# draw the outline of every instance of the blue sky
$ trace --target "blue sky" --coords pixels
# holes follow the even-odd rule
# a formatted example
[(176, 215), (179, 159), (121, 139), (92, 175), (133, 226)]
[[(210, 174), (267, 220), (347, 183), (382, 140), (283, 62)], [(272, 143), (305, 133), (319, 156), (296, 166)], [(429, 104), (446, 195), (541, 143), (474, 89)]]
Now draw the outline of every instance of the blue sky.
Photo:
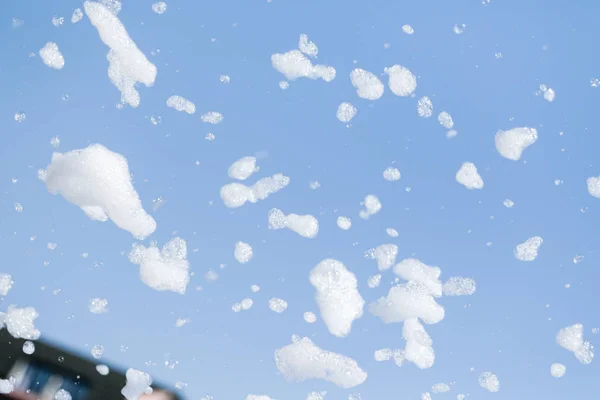
[[(120, 94), (107, 78), (107, 49), (86, 17), (75, 25), (69, 19), (79, 1), (45, 2), (8, 0), (3, 6), (0, 40), (0, 114), (2, 125), (0, 248), (4, 258), (2, 270), (11, 274), (16, 284), (0, 305), (35, 306), (43, 338), (87, 354), (95, 343), (105, 346), (105, 362), (124, 368), (136, 367), (169, 384), (185, 381), (187, 398), (243, 399), (248, 394), (266, 394), (277, 399), (303, 400), (308, 392), (327, 390), (327, 399), (343, 399), (358, 391), (364, 399), (417, 398), (437, 382), (455, 383), (447, 399), (465, 392), (478, 399), (576, 398), (597, 392), (598, 361), (585, 366), (554, 342), (559, 328), (582, 322), (586, 339), (599, 342), (590, 329), (600, 326), (597, 256), (600, 201), (587, 194), (586, 178), (600, 175), (597, 157), (599, 123), (595, 115), (600, 89), (590, 87), (590, 79), (600, 77), (598, 53), (594, 51), (599, 34), (597, 2), (492, 0), (487, 6), (476, 0), (410, 2), (364, 1), (170, 1), (163, 16), (151, 12), (152, 1), (125, 1), (119, 17), (138, 46), (159, 69), (154, 87), (140, 87), (141, 106), (116, 109)], [(403, 348), (402, 324), (386, 325), (366, 311), (344, 340), (330, 335), (321, 319), (309, 326), (301, 317), (305, 311), (318, 312), (308, 272), (325, 257), (339, 259), (357, 276), (360, 292), (368, 303), (386, 294), (393, 276), (389, 271), (378, 288), (369, 290), (365, 281), (376, 272), (375, 262), (364, 257), (364, 252), (385, 242), (399, 245), (398, 261), (411, 256), (442, 269), (442, 278), (465, 275), (478, 281), (475, 296), (439, 299), (447, 318), (426, 328), (434, 342), (437, 363), (428, 370), (373, 361), (373, 352), (381, 347)], [(60, 136), (60, 152), (100, 143), (126, 157), (144, 207), (150, 211), (152, 200), (162, 195), (168, 202), (154, 214), (159, 229), (149, 238), (162, 245), (176, 235), (186, 239), (193, 276), (186, 296), (145, 287), (126, 255), (135, 239), (111, 223), (92, 222), (75, 206), (48, 192), (36, 173), (51, 162), (50, 138)], [(365, 384), (346, 391), (324, 381), (288, 383), (279, 375), (273, 359), (274, 350), (290, 343), (291, 335), (309, 336), (320, 347), (353, 357), (369, 375)], [(219, 199), (219, 189), (230, 181), (226, 171), (233, 161), (250, 154), (259, 157), (260, 177), (282, 172), (291, 178), (291, 185), (261, 202), (230, 210)], [(271, 67), (270, 54), (295, 49), (302, 32), (319, 45), (318, 62), (334, 66), (338, 75), (332, 83), (299, 78), (284, 92), (277, 85), (284, 77)], [(419, 77), (416, 98), (399, 98), (387, 91), (377, 102), (359, 99), (347, 76), (356, 66), (378, 74), (395, 63), (408, 67)], [(539, 139), (517, 163), (502, 158), (493, 146), (496, 130), (526, 125), (538, 129)], [(319, 218), (320, 234), (311, 241), (288, 231), (269, 231), (266, 216), (272, 207)], [(435, 118), (418, 118), (415, 103), (423, 95), (431, 97), (436, 111), (451, 112), (459, 136), (449, 141)], [(486, 184), (482, 191), (469, 191), (455, 181), (454, 175), (464, 160), (475, 163)], [(529, 264), (516, 260), (512, 252), (516, 245), (537, 234), (545, 239), (538, 258)], [(47, 41), (57, 42), (66, 60), (61, 71), (46, 67), (37, 54)], [(371, 192), (381, 199), (383, 210), (366, 222), (357, 217), (362, 199)], [(174, 93), (192, 100), (199, 112), (192, 116), (166, 108), (166, 99)], [(342, 101), (350, 101), (360, 110), (348, 129), (334, 114)], [(254, 247), (254, 260), (242, 266), (233, 257), (234, 244), (241, 239)], [(478, 374), (490, 370), (500, 378), (501, 392), (489, 393), (477, 385)], [(107, 297), (110, 311), (102, 316), (89, 313), (86, 305), (91, 297)], [(286, 298), (290, 308), (277, 315), (266, 306), (271, 297)], [(220, 125), (203, 124), (198, 115), (213, 110), (224, 114)], [(403, 173), (400, 182), (385, 182), (381, 172), (392, 164)], [(251, 310), (233, 314), (230, 306), (248, 296), (256, 302)], [(543, 83), (557, 91), (552, 104), (534, 94)], [(553, 379), (548, 370), (555, 361), (568, 366), (563, 379)], [(337, 215), (351, 216), (354, 225), (347, 233), (335, 226)], [(219, 270), (219, 280), (209, 284), (202, 277), (210, 269)], [(26, 111), (27, 120), (19, 124), (12, 119), (16, 111)], [(52, 16), (65, 16), (63, 27), (52, 26)], [(175, 328), (176, 318), (192, 318), (187, 326)], [(452, 32), (454, 24), (467, 24), (462, 36)], [(25, 22), (18, 30), (10, 26), (13, 16)], [(399, 230), (397, 239), (386, 236), (388, 226)], [(413, 25), (413, 36), (402, 33), (402, 24)], [(517, 204), (508, 210), (501, 203), (508, 197)], [(228, 86), (218, 80), (222, 74), (232, 77)], [(259, 294), (249, 291), (252, 283), (262, 286)], [(15, 201), (24, 205), (23, 213), (14, 212)], [(165, 361), (179, 361), (173, 370), (164, 366)], [(149, 122), (152, 115), (162, 117), (158, 126)], [(315, 191), (308, 186), (315, 179), (322, 185)], [(48, 241), (59, 244), (53, 252), (46, 248)], [(213, 142), (203, 139), (209, 132), (217, 136)], [(572, 261), (577, 254), (585, 256), (580, 264)]]

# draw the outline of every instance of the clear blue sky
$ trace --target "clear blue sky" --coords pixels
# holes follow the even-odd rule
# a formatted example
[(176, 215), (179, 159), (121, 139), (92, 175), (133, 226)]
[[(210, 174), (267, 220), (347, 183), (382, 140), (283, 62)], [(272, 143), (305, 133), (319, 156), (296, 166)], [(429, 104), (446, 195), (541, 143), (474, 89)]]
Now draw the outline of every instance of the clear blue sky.
[[(35, 306), (42, 337), (87, 354), (94, 344), (104, 344), (106, 363), (142, 369), (164, 383), (187, 382), (186, 394), (191, 400), (210, 393), (217, 399), (242, 399), (251, 392), (283, 400), (303, 400), (309, 391), (329, 391), (327, 399), (344, 399), (356, 391), (365, 399), (416, 399), (437, 382), (456, 382), (451, 395), (470, 393), (473, 399), (565, 399), (596, 394), (600, 361), (585, 366), (555, 343), (555, 333), (562, 327), (582, 322), (587, 340), (600, 343), (591, 327), (600, 327), (598, 283), (598, 228), (600, 201), (587, 194), (585, 178), (600, 175), (597, 109), (600, 89), (590, 87), (590, 78), (600, 77), (598, 3), (594, 1), (494, 0), (485, 7), (479, 0), (383, 1), (298, 1), (272, 0), (169, 1), (166, 14), (153, 14), (150, 1), (125, 0), (119, 16), (135, 43), (159, 69), (154, 88), (140, 87), (141, 105), (117, 110), (120, 94), (107, 78), (107, 49), (86, 17), (74, 26), (69, 17), (80, 1), (3, 1), (0, 23), (0, 117), (2, 129), (0, 243), (3, 262), (0, 272), (11, 272), (16, 285), (0, 305)], [(330, 335), (321, 319), (311, 326), (302, 320), (303, 311), (317, 311), (307, 274), (324, 257), (337, 258), (356, 274), (362, 295), (368, 303), (387, 293), (392, 274), (385, 275), (379, 288), (370, 290), (365, 282), (377, 269), (374, 261), (363, 258), (364, 250), (385, 243), (397, 243), (400, 259), (413, 256), (442, 269), (442, 277), (467, 276), (475, 278), (479, 289), (473, 297), (441, 298), (447, 317), (437, 325), (426, 326), (436, 349), (436, 364), (428, 370), (373, 361), (373, 351), (382, 347), (403, 348), (402, 324), (385, 325), (367, 311), (344, 340)], [(53, 149), (49, 140), (58, 134), (61, 152), (99, 143), (127, 157), (136, 188), (147, 210), (159, 195), (168, 201), (155, 215), (159, 228), (150, 238), (162, 245), (176, 233), (187, 241), (194, 276), (185, 296), (152, 290), (140, 281), (137, 267), (126, 259), (134, 238), (111, 223), (91, 222), (77, 207), (47, 192), (36, 171), (49, 165)], [(369, 375), (366, 383), (352, 390), (342, 390), (322, 380), (290, 385), (278, 373), (273, 358), (274, 350), (290, 343), (291, 334), (311, 337), (318, 346), (353, 357)], [(291, 185), (266, 200), (231, 211), (219, 199), (219, 187), (229, 182), (227, 167), (240, 157), (260, 153), (260, 176), (282, 172), (291, 178)], [(302, 32), (320, 47), (318, 61), (336, 67), (338, 77), (331, 83), (299, 79), (283, 92), (277, 85), (284, 77), (271, 67), (270, 54), (294, 49)], [(378, 74), (392, 64), (404, 64), (418, 76), (417, 98), (398, 98), (388, 90), (377, 102), (358, 98), (347, 76), (358, 66)], [(537, 127), (540, 137), (518, 163), (502, 158), (494, 148), (494, 133), (517, 126)], [(318, 217), (321, 231), (315, 240), (304, 239), (290, 231), (268, 231), (267, 214), (272, 207)], [(416, 100), (425, 94), (432, 99), (436, 111), (450, 111), (460, 134), (450, 141), (436, 120), (417, 117)], [(455, 174), (463, 161), (475, 162), (486, 184), (482, 191), (469, 191), (454, 181)], [(513, 246), (536, 234), (545, 238), (538, 258), (529, 264), (516, 261)], [(49, 41), (57, 42), (66, 60), (61, 71), (47, 68), (35, 53)], [(369, 193), (379, 196), (384, 209), (368, 221), (359, 220), (360, 201)], [(175, 93), (194, 101), (198, 110), (194, 117), (166, 108), (166, 99)], [(334, 117), (338, 104), (348, 100), (360, 109), (349, 130)], [(255, 255), (250, 264), (237, 265), (232, 252), (238, 239), (252, 244)], [(490, 370), (500, 378), (500, 393), (488, 393), (477, 385), (477, 375)], [(91, 297), (107, 297), (110, 311), (102, 316), (89, 313), (86, 305)], [(270, 297), (282, 297), (290, 303), (287, 311), (276, 315), (266, 306)], [(215, 126), (200, 122), (199, 114), (213, 110), (223, 113), (224, 122)], [(399, 182), (385, 182), (381, 172), (395, 161), (403, 176)], [(230, 307), (247, 296), (256, 302), (250, 311), (234, 314)], [(553, 104), (534, 94), (543, 83), (557, 91)], [(568, 371), (562, 379), (552, 378), (548, 369), (553, 362), (564, 362)], [(337, 215), (352, 216), (354, 225), (347, 233), (336, 226)], [(226, 263), (216, 283), (208, 284), (202, 276)], [(16, 111), (26, 111), (27, 121), (18, 124), (12, 119)], [(189, 326), (174, 327), (176, 318), (192, 318)], [(403, 24), (413, 25), (416, 34), (408, 36), (400, 30)], [(63, 27), (52, 26), (52, 16), (65, 16)], [(386, 227), (397, 228), (399, 238), (388, 238)], [(453, 25), (468, 26), (461, 36), (452, 32)], [(13, 16), (25, 21), (23, 27), (12, 29)], [(229, 86), (218, 82), (223, 73), (232, 76)], [(151, 115), (161, 115), (162, 123), (156, 126), (149, 121)], [(315, 179), (323, 185), (313, 192), (307, 183)], [(501, 204), (506, 197), (517, 203), (509, 210)], [(174, 370), (164, 367), (165, 360), (179, 361)], [(586, 257), (579, 265), (571, 262), (576, 253)], [(14, 212), (15, 201), (24, 205), (23, 213)], [(251, 294), (251, 284), (261, 285), (260, 293)], [(203, 138), (211, 131), (217, 138), (210, 143)], [(46, 247), (48, 241), (59, 245), (52, 253)]]

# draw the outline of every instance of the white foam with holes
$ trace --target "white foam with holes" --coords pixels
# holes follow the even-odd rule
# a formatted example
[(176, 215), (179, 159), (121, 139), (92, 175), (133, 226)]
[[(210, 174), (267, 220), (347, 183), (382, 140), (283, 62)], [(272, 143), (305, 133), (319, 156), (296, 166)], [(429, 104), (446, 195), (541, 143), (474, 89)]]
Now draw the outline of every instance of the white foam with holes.
[(268, 223), (269, 229), (275, 230), (287, 228), (306, 238), (313, 238), (317, 236), (319, 229), (319, 224), (317, 219), (311, 215), (303, 215), (291, 214), (285, 215), (281, 210), (274, 208), (269, 212), (268, 219)]

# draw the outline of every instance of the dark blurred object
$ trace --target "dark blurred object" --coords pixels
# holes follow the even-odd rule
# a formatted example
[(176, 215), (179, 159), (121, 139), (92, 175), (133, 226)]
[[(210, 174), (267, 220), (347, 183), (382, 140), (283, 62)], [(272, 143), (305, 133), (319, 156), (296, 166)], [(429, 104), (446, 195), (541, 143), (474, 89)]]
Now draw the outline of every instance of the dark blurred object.
[[(0, 330), (0, 377), (4, 379), (15, 378), (15, 390), (9, 394), (0, 394), (0, 399), (31, 400), (53, 400), (56, 393), (61, 389), (68, 391), (73, 400), (117, 400), (124, 399), (121, 390), (125, 385), (126, 381), (124, 372), (118, 371), (109, 366), (110, 372), (106, 375), (102, 375), (96, 370), (97, 363), (91, 360), (83, 358), (62, 349), (40, 341), (35, 341), (35, 352), (30, 355), (23, 353), (23, 346), (25, 340), (15, 339), (5, 330)], [(183, 400), (174, 393), (153, 386), (155, 393), (141, 398), (147, 400)]]

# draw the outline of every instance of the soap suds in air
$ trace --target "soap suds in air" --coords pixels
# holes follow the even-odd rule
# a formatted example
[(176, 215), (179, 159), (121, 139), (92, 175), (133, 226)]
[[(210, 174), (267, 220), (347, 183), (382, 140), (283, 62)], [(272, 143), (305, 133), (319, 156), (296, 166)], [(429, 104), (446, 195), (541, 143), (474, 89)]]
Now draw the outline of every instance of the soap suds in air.
[(53, 400), (72, 400), (72, 397), (70, 393), (63, 389), (59, 389), (56, 393), (53, 398)]
[(419, 117), (428, 118), (432, 116), (433, 114), (433, 104), (429, 97), (425, 96), (424, 96), (418, 100), (417, 106), (417, 110)]
[(537, 130), (534, 128), (521, 127), (515, 128), (506, 131), (500, 130), (495, 134), (495, 145), (498, 152), (504, 157), (510, 160), (516, 161), (520, 159), (524, 150), (536, 142), (538, 137)]
[(241, 264), (248, 263), (252, 259), (253, 255), (253, 249), (249, 244), (244, 242), (238, 241), (235, 246), (234, 256), (237, 261)]
[(365, 257), (377, 260), (378, 271), (384, 271), (390, 268), (394, 265), (398, 252), (398, 247), (394, 244), (383, 244), (374, 249), (371, 249), (366, 252)]
[(318, 320), (317, 319), (316, 315), (312, 312), (306, 312), (303, 314), (303, 318), (305, 321), (306, 322), (310, 324), (314, 323)]
[(81, 9), (79, 8), (78, 8), (74, 10), (71, 19), (71, 23), (75, 24), (76, 23), (80, 22), (83, 18), (83, 13)]
[(540, 91), (542, 94), (543, 92), (543, 96), (546, 101), (550, 102), (554, 101), (555, 97), (555, 91), (551, 88), (548, 87), (544, 84), (539, 85)]
[(543, 244), (543, 240), (540, 236), (536, 236), (528, 239), (524, 242), (515, 247), (514, 254), (517, 259), (521, 261), (533, 261), (537, 258), (539, 247)]
[(149, 374), (143, 372), (132, 368), (129, 368), (126, 373), (126, 384), (121, 391), (121, 394), (128, 400), (138, 400), (143, 394), (147, 394), (152, 393), (152, 389), (150, 385), (152, 384), (152, 379)]
[(357, 112), (357, 108), (353, 105), (352, 104), (347, 102), (342, 102), (338, 107), (338, 109), (336, 115), (336, 116), (340, 122), (347, 123), (349, 122), (353, 119)]
[(234, 303), (232, 307), (232, 311), (237, 313), (238, 312), (249, 310), (253, 305), (253, 300), (249, 298), (244, 298), (241, 302), (237, 303)]
[(403, 332), (403, 337), (406, 341), (406, 346), (404, 352), (404, 359), (413, 363), (420, 369), (426, 369), (432, 367), (435, 361), (435, 353), (433, 347), (432, 348), (433, 341), (419, 322), (417, 318), (410, 318), (404, 321)]
[(600, 198), (600, 176), (596, 177), (591, 177), (587, 178), (587, 185), (588, 193), (592, 196), (596, 198)]
[(306, 400), (324, 400), (327, 393), (326, 391), (321, 391), (323, 392), (310, 392), (307, 396)]
[(498, 379), (496, 375), (490, 372), (484, 372), (479, 375), (478, 381), (480, 386), (490, 392), (498, 392), (500, 389), (500, 384)]
[(107, 305), (108, 307), (108, 300), (103, 298), (94, 298), (89, 301), (88, 308), (91, 313), (96, 314), (100, 314), (108, 312)]
[(383, 95), (384, 89), (384, 85), (378, 77), (372, 73), (362, 69), (358, 68), (352, 71), (350, 75), (351, 83), (357, 90), (357, 95), (362, 98), (369, 100), (377, 100)]
[(160, 1), (160, 2), (155, 3), (152, 5), (152, 9), (155, 13), (160, 15), (167, 11), (167, 5), (164, 1)]
[(369, 217), (378, 213), (382, 209), (382, 205), (378, 198), (374, 195), (367, 195), (362, 205), (364, 205), (365, 209), (359, 212), (359, 216), (363, 219), (369, 219)]
[(52, 24), (56, 27), (60, 27), (63, 25), (64, 21), (64, 17), (60, 17), (54, 16), (52, 20)]
[(383, 171), (383, 176), (385, 180), (390, 181), (396, 181), (401, 179), (401, 174), (400, 172), (397, 168), (389, 167)]
[(445, 393), (450, 391), (451, 389), (450, 385), (449, 385), (445, 383), (438, 383), (434, 385), (433, 385), (431, 389), (431, 392), (435, 394), (436, 393)]
[(403, 322), (408, 319), (413, 318), (421, 318), (425, 322), (429, 324), (437, 323), (443, 319), (445, 314), (443, 307), (436, 303), (434, 298), (429, 291), (425, 284), (410, 281), (409, 282), (397, 285), (390, 289), (387, 297), (382, 297), (377, 301), (369, 305), (369, 311), (374, 315), (382, 319), (384, 323), (394, 323)]
[(331, 82), (336, 77), (336, 69), (327, 65), (313, 65), (311, 61), (299, 50), (292, 50), (284, 54), (278, 53), (272, 54), (271, 59), (273, 68), (284, 75), (288, 80), (293, 81), (302, 77), (306, 77), (314, 80), (319, 78), (324, 80), (326, 82)]
[(583, 324), (576, 324), (560, 329), (556, 336), (556, 342), (562, 347), (572, 352), (578, 360), (583, 364), (590, 364), (593, 360), (594, 356), (593, 349), (593, 345), (588, 341), (584, 341), (583, 336)]
[(512, 200), (508, 199), (506, 199), (503, 201), (503, 205), (507, 208), (512, 208), (515, 204)]
[(475, 280), (471, 278), (459, 277), (451, 277), (444, 283), (443, 288), (443, 294), (446, 296), (468, 296), (473, 295), (476, 291), (476, 284)]
[(406, 24), (402, 26), (402, 31), (407, 34), (410, 35), (414, 34), (414, 30), (412, 26), (407, 24)]
[(397, 96), (407, 97), (413, 94), (417, 86), (417, 77), (407, 68), (400, 65), (394, 65), (391, 67), (385, 68), (385, 72), (389, 77), (388, 85), (391, 91)]
[(244, 180), (250, 177), (254, 173), (259, 171), (259, 167), (256, 166), (256, 157), (247, 156), (239, 159), (232, 164), (228, 170), (228, 174), (230, 178), (240, 180)]
[(349, 217), (341, 216), (337, 218), (337, 225), (340, 229), (344, 230), (348, 230), (351, 228), (352, 224), (351, 220)]
[[(435, 297), (442, 297), (443, 288), (439, 278), (441, 271), (439, 267), (430, 266), (417, 259), (410, 258), (403, 260), (399, 263), (395, 265), (393, 270), (396, 275), (407, 281), (417, 283), (425, 286), (429, 294)], [(434, 322), (428, 322), (427, 318), (422, 317), (426, 323), (436, 323)]]
[(393, 228), (387, 228), (386, 231), (387, 235), (394, 238), (399, 236), (399, 234), (397, 230)]
[(303, 215), (291, 214), (285, 215), (281, 210), (274, 208), (269, 212), (268, 219), (268, 223), (269, 229), (275, 230), (287, 228), (306, 238), (313, 238), (317, 236), (319, 228), (318, 220), (313, 215)]
[(310, 379), (320, 379), (328, 381), (342, 388), (351, 388), (361, 384), (367, 379), (367, 373), (361, 369), (354, 360), (346, 356), (324, 350), (315, 345), (308, 337), (300, 338), (295, 335), (292, 339), (292, 343), (275, 351), (275, 360), (277, 368), (286, 380), (293, 382), (301, 382)]
[(140, 244), (134, 244), (129, 256), (130, 262), (140, 266), (140, 278), (145, 284), (154, 289), (160, 291), (172, 291), (181, 294), (185, 294), (190, 278), (189, 271), (189, 263), (187, 259), (187, 248), (185, 240), (176, 237), (165, 244), (162, 249), (158, 248), (155, 243), (151, 243), (149, 247), (145, 247)]
[(221, 123), (223, 119), (223, 115), (221, 113), (213, 111), (210, 111), (201, 116), (201, 120), (206, 123), (214, 124), (218, 124)]
[(97, 28), (100, 38), (110, 49), (107, 55), (109, 63), (108, 75), (111, 81), (121, 92), (121, 104), (128, 104), (133, 107), (137, 107), (140, 102), (140, 96), (136, 88), (136, 83), (142, 83), (148, 87), (154, 84), (157, 72), (156, 66), (149, 62), (130, 37), (125, 28), (114, 12), (98, 2), (87, 1), (83, 4), (85, 11), (93, 26)]
[(377, 275), (370, 276), (367, 281), (367, 283), (368, 287), (373, 289), (374, 288), (378, 287), (380, 285), (382, 276), (381, 274), (375, 274)]
[(290, 179), (282, 174), (276, 174), (271, 177), (262, 178), (253, 185), (249, 187), (239, 183), (231, 183), (222, 187), (220, 191), (220, 196), (226, 206), (230, 208), (235, 208), (243, 206), (247, 202), (255, 203), (259, 200), (264, 200), (272, 194), (275, 193), (289, 185)]
[(23, 344), (22, 349), (23, 353), (28, 355), (32, 355), (35, 351), (35, 345), (33, 342), (29, 341), (25, 341)]
[(174, 95), (169, 97), (166, 103), (168, 107), (177, 110), (175, 111), (185, 112), (189, 114), (194, 114), (196, 110), (195, 104), (187, 99), (178, 95)]
[(60, 194), (68, 201), (80, 207), (89, 218), (98, 221), (105, 222), (110, 218), (118, 227), (127, 231), (140, 240), (144, 239), (153, 233), (156, 228), (156, 222), (143, 208), (138, 195), (132, 184), (131, 176), (126, 158), (119, 154), (111, 151), (99, 144), (92, 144), (86, 148), (75, 150), (65, 153), (53, 153), (52, 162), (45, 171), (40, 171), (40, 177), (45, 183), (49, 191), (53, 194)]
[(448, 129), (452, 129), (454, 125), (454, 122), (451, 115), (448, 112), (444, 111), (438, 115), (438, 120), (441, 125), (445, 128)]
[(14, 391), (16, 382), (16, 380), (14, 377), (10, 377), (7, 379), (0, 379), (0, 393), (3, 394), (8, 394)]
[(469, 162), (464, 162), (456, 175), (456, 181), (464, 186), (468, 189), (481, 189), (485, 186), (483, 180), (479, 174), (477, 168), (473, 163)]
[(53, 42), (47, 42), (43, 48), (39, 50), (39, 54), (45, 64), (49, 67), (59, 70), (63, 68), (65, 63), (64, 58), (62, 54), (59, 49), (57, 44)]
[(301, 34), (299, 39), (299, 43), (298, 47), (301, 52), (309, 56), (309, 57), (316, 58), (318, 54), (318, 49), (317, 45), (313, 42), (309, 40), (308, 36), (305, 34)]
[(310, 283), (316, 288), (315, 300), (320, 310), (321, 317), (331, 334), (340, 337), (345, 337), (350, 333), (353, 321), (362, 317), (363, 313), (364, 301), (358, 290), (358, 284), (355, 276), (352, 272), (348, 271), (342, 262), (332, 259), (325, 259), (316, 266), (310, 273)]
[(14, 282), (11, 275), (6, 273), (1, 273), (0, 276), (0, 296), (6, 296), (12, 287)]
[(14, 305), (9, 305), (5, 314), (0, 311), (0, 328), (4, 326), (13, 337), (17, 339), (34, 340), (38, 340), (41, 334), (34, 324), (34, 320), (39, 316), (34, 307), (19, 308)]
[(281, 313), (285, 311), (288, 307), (288, 303), (284, 300), (279, 298), (271, 298), (268, 303), (270, 309), (275, 312), (277, 313)]
[(105, 376), (109, 374), (110, 370), (108, 366), (101, 364), (99, 365), (97, 365), (96, 368), (97, 371), (100, 375)]
[(564, 376), (566, 372), (566, 366), (560, 363), (555, 363), (551, 365), (551, 375), (556, 378), (560, 378)]

